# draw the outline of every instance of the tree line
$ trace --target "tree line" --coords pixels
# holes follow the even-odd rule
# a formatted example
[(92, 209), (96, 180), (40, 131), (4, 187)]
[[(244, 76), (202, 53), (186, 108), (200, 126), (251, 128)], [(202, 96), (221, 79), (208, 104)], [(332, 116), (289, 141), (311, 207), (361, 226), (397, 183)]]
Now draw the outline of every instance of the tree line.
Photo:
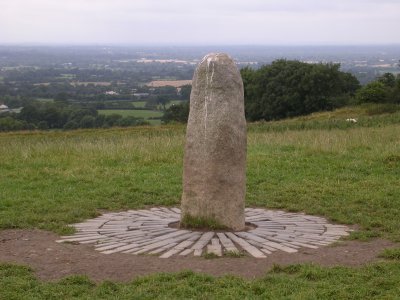
[(130, 116), (124, 117), (118, 114), (105, 115), (99, 114), (96, 109), (90, 108), (83, 108), (71, 106), (61, 102), (56, 102), (44, 103), (37, 101), (33, 101), (24, 106), (20, 113), (4, 113), (0, 114), (0, 131), (26, 130), (41, 129), (39, 130), (54, 129), (63, 129), (67, 130), (83, 128), (107, 128), (115, 126), (125, 127), (129, 126), (148, 125), (148, 123), (140, 119)]
[[(308, 114), (319, 111), (330, 110), (351, 104), (358, 104), (367, 102), (400, 104), (400, 77), (387, 72), (367, 85), (361, 86), (356, 77), (349, 73), (340, 71), (340, 64), (311, 64), (295, 61), (280, 59), (258, 69), (245, 68), (240, 71), (244, 85), (245, 107), (247, 121), (274, 120)], [(84, 108), (68, 104), (62, 94), (55, 103), (26, 102), (20, 114), (0, 114), (0, 131), (28, 129), (61, 129), (94, 128), (117, 126), (133, 126), (143, 124), (143, 120), (117, 115), (106, 116), (98, 114), (95, 107)], [(178, 122), (187, 122), (189, 111), (189, 101), (179, 105), (173, 105), (165, 110), (165, 106), (175, 95), (171, 88), (166, 87), (155, 91), (153, 99), (148, 105), (163, 104), (165, 112), (163, 119), (163, 123)], [(190, 87), (188, 86), (182, 89), (182, 98), (188, 98), (190, 93)]]
[[(309, 114), (314, 112), (330, 110), (352, 104), (358, 104), (370, 102), (381, 103), (395, 103), (400, 104), (400, 77), (389, 73), (385, 73), (374, 81), (362, 87), (356, 77), (350, 73), (340, 71), (340, 65), (331, 63), (309, 64), (294, 60), (279, 59), (258, 69), (254, 69), (247, 67), (240, 70), (244, 86), (245, 112), (247, 121), (275, 120)], [(189, 109), (188, 104), (184, 104), (170, 108), (165, 112), (164, 122), (186, 122)]]

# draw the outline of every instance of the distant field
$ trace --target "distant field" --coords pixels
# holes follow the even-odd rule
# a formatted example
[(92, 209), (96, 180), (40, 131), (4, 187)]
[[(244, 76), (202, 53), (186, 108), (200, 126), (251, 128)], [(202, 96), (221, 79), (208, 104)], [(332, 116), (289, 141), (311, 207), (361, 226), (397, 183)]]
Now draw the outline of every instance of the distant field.
[(86, 85), (84, 86), (91, 84), (95, 85), (96, 86), (110, 86), (111, 84), (111, 82), (85, 82), (75, 81), (77, 82), (72, 82), (69, 84), (74, 85)]
[(167, 86), (180, 87), (186, 85), (191, 85), (192, 81), (193, 80), (156, 80), (148, 83), (145, 85), (152, 87), (160, 87)]
[(76, 77), (76, 75), (74, 74), (60, 74), (61, 76), (57, 78), (66, 79), (72, 79)]
[(163, 113), (164, 112), (159, 111), (143, 110), (98, 110), (98, 113), (101, 114), (107, 115), (114, 114), (119, 114), (123, 116), (124, 117), (128, 116), (132, 116), (137, 118), (141, 118), (145, 119), (157, 117), (162, 117)]
[(183, 100), (173, 100), (169, 102), (166, 106), (168, 108), (173, 105), (178, 105), (184, 102), (187, 102)]
[[(135, 108), (144, 108), (146, 103), (146, 101), (135, 101), (131, 103), (133, 104)], [(183, 100), (173, 100), (169, 102), (166, 106), (166, 108), (168, 108), (173, 105), (177, 105), (183, 102), (186, 102)], [(160, 108), (161, 110), (161, 105)]]
[(42, 102), (54, 102), (54, 99), (50, 98), (36, 98), (35, 100)]
[(146, 101), (135, 101), (131, 103), (133, 104), (135, 108), (144, 108), (146, 103)]

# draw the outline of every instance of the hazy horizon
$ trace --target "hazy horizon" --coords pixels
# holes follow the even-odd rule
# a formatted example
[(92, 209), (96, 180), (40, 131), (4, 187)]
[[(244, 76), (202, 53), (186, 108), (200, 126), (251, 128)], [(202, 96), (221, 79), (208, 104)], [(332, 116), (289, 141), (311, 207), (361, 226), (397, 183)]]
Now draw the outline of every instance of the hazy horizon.
[(20, 42), (4, 43), (0, 42), (0, 46), (33, 47), (102, 47), (167, 47), (171, 48), (176, 47), (196, 47), (200, 48), (205, 47), (275, 47), (299, 48), (304, 47), (304, 48), (311, 47), (333, 47), (379, 47), (400, 47), (400, 43), (362, 44), (363, 43), (357, 44), (227, 44), (197, 44), (195, 43), (191, 44), (153, 43), (134, 44), (122, 43), (67, 43), (29, 42)]
[(189, 2), (181, 0), (138, 0), (134, 1), (122, 0), (71, 0), (63, 2), (47, 0), (1, 0), (0, 5), (0, 43), (10, 45), (44, 45), (155, 46), (278, 46), (355, 46), (396, 45), (400, 44), (400, 35), (396, 32), (400, 25), (400, 1), (392, 0), (335, 0), (331, 1), (305, 0), (301, 2), (294, 0), (248, 0), (244, 2), (239, 0), (206, 0)]

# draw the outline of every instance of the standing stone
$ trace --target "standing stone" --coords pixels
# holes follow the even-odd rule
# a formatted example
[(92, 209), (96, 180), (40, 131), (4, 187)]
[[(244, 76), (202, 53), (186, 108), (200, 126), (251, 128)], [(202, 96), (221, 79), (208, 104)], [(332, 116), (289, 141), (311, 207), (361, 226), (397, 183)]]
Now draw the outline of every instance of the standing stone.
[(239, 72), (233, 60), (226, 54), (219, 53), (206, 55), (196, 69), (192, 83), (192, 90), (190, 98), (190, 110), (186, 136), (183, 176), (182, 217), (188, 216), (215, 221), (219, 224), (235, 230), (243, 230), (245, 226), (244, 210), (246, 177), (246, 124), (244, 112), (244, 100), (243, 83)]

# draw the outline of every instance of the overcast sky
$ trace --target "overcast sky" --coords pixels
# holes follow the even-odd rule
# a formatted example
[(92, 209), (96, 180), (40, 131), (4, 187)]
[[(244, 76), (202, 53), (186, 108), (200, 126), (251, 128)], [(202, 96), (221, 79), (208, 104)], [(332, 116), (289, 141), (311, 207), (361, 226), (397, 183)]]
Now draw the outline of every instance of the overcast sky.
[(278, 45), (353, 44), (400, 44), (400, 0), (16, 0), (0, 0), (0, 43), (125, 44), (166, 44), (170, 45), (195, 44), (237, 44)]

